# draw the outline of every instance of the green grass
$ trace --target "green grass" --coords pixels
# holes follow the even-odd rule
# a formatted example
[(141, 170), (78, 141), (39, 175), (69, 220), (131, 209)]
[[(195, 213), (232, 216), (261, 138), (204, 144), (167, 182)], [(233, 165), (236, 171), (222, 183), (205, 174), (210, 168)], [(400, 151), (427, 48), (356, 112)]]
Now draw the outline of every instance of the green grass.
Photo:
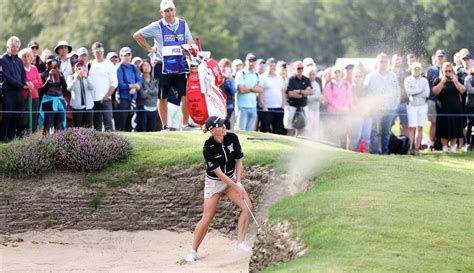
[(343, 156), (338, 155), (337, 163), (325, 169), (315, 177), (312, 190), (284, 200), (270, 209), (270, 219), (287, 219), (304, 241), (308, 244), (309, 250), (305, 255), (289, 263), (269, 269), (265, 272), (357, 272), (364, 271), (391, 272), (473, 272), (474, 226), (474, 154), (447, 155), (439, 153), (423, 155), (419, 157), (397, 156), (379, 156), (352, 154), (347, 153)]

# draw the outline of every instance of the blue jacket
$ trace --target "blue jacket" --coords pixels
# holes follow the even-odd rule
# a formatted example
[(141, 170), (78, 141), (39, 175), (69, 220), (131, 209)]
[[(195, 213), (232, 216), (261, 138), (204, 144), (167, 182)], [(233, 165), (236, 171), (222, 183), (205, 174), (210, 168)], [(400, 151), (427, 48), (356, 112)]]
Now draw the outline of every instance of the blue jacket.
[(118, 91), (120, 99), (126, 99), (128, 100), (137, 99), (138, 91), (131, 97), (130, 92), (129, 84), (134, 84), (136, 83), (141, 86), (142, 84), (142, 79), (136, 66), (132, 64), (121, 64), (117, 70), (118, 86)]
[(3, 71), (4, 84), (2, 89), (5, 91), (23, 91), (23, 87), (25, 86), (27, 81), (26, 77), (26, 73), (21, 59), (17, 56), (13, 58), (7, 53), (2, 55), (1, 64)]

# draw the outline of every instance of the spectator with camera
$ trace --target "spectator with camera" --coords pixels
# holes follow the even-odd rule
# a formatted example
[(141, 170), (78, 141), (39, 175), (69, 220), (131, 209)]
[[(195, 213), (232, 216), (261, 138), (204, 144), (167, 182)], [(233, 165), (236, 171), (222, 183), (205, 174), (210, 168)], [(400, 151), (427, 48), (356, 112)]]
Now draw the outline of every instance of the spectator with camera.
[(42, 89), (43, 97), (40, 105), (38, 127), (43, 129), (43, 135), (52, 134), (56, 131), (62, 130), (66, 128), (66, 101), (63, 96), (64, 93), (67, 89), (66, 81), (59, 69), (57, 61), (51, 54), (46, 61), (46, 70), (41, 75), (43, 83)]
[(464, 123), (462, 115), (464, 114), (462, 102), (460, 99), (460, 95), (465, 93), (466, 90), (463, 84), (459, 82), (458, 78), (454, 72), (454, 68), (452, 64), (446, 61), (442, 66), (441, 75), (438, 79), (434, 81), (432, 91), (437, 97), (439, 103), (437, 103), (437, 113), (440, 114), (437, 119), (436, 136), (441, 142), (443, 152), (456, 152), (458, 139), (463, 137), (463, 131)]
[(87, 70), (85, 64), (82, 60), (78, 60), (74, 66), (74, 73), (67, 78), (67, 88), (71, 93), (71, 106), (73, 113), (73, 123), (74, 127), (92, 128), (93, 118), (93, 111), (94, 103), (92, 94), (93, 88), (92, 84), (90, 80), (87, 76)]
[(428, 80), (421, 76), (422, 68), (421, 63), (416, 62), (411, 65), (411, 75), (405, 78), (404, 83), (404, 88), (409, 98), (409, 102), (407, 106), (408, 122), (409, 129), (410, 147), (409, 153), (413, 155), (418, 155), (421, 144), (423, 133), (423, 127), (427, 120), (428, 110), (427, 99), (430, 93)]
[(33, 90), (34, 87), (32, 83), (27, 80), (23, 64), (18, 55), (21, 44), (20, 38), (13, 36), (8, 39), (6, 44), (7, 52), (2, 55), (0, 66), (2, 67), (4, 80), (2, 88), (3, 96), (3, 111), (5, 111), (0, 129), (0, 142), (8, 142), (19, 136), (21, 123), (21, 112), (24, 108), (24, 89)]
[(433, 89), (434, 83), (440, 77), (441, 73), (441, 67), (446, 59), (446, 54), (444, 50), (438, 49), (433, 56), (433, 64), (427, 71), (427, 78), (430, 85), (430, 95), (428, 98), (428, 121), (431, 123), (430, 128), (430, 133), (429, 137), (432, 145), (433, 145), (435, 140), (437, 131), (436, 127), (437, 123), (437, 114), (436, 110), (437, 110), (436, 106), (437, 96), (433, 93)]
[(308, 96), (313, 95), (313, 92), (310, 80), (303, 75), (304, 69), (303, 62), (298, 60), (294, 62), (295, 75), (290, 77), (286, 93), (288, 105), (286, 106), (284, 120), (285, 127), (289, 136), (298, 135), (304, 135), (307, 122), (308, 108), (307, 104), (308, 102)]

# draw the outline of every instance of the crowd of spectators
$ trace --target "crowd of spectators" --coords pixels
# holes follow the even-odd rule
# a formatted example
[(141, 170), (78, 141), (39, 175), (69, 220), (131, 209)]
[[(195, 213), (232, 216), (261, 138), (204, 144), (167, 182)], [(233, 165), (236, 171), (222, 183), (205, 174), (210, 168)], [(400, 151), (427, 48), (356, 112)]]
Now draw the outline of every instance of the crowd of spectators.
[[(418, 154), (424, 140), (430, 148), (439, 145), (444, 152), (455, 152), (459, 148), (469, 149), (471, 142), (471, 136), (474, 123), (474, 63), (468, 49), (461, 49), (453, 58), (453, 63), (448, 62), (445, 50), (437, 50), (433, 56), (431, 66), (424, 69), (414, 53), (407, 54), (405, 63), (401, 55), (395, 53), (391, 58), (384, 53), (379, 53), (375, 58), (375, 67), (368, 67), (360, 62), (329, 67), (319, 71), (315, 61), (310, 57), (288, 63), (271, 58), (264, 60), (251, 53), (247, 54), (244, 60), (220, 59), (219, 66), (225, 79), (221, 89), (227, 95), (227, 110), (226, 127), (233, 129), (299, 136), (333, 143), (338, 146), (355, 151), (388, 154), (393, 125), (398, 120), (401, 134), (410, 137), (410, 154)], [(180, 109), (182, 102), (181, 93), (172, 88), (165, 98), (160, 96), (158, 80), (153, 76), (157, 64), (152, 60), (133, 57), (130, 47), (124, 47), (118, 52), (105, 52), (104, 45), (96, 41), (90, 48), (91, 56), (87, 47), (81, 47), (74, 51), (67, 41), (59, 41), (53, 52), (47, 49), (40, 51), (40, 45), (33, 41), (22, 49), (20, 39), (14, 36), (7, 40), (7, 51), (0, 60), (2, 113), (0, 132), (0, 142), (6, 142), (41, 129), (42, 134), (51, 134), (68, 126), (93, 128), (97, 130), (138, 132), (183, 129), (183, 118)], [(162, 129), (158, 102), (162, 97), (167, 104), (167, 127)], [(429, 123), (429, 134), (424, 136), (423, 127)]]

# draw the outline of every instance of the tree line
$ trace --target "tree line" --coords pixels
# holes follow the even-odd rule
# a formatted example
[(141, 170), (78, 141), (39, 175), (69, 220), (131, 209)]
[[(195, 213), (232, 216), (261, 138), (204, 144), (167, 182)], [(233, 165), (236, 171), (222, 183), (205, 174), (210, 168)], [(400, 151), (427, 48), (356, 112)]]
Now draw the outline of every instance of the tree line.
[[(247, 52), (254, 52), (258, 57), (266, 58), (271, 56), (289, 61), (311, 56), (319, 63), (332, 64), (337, 57), (373, 57), (379, 52), (406, 54), (411, 51), (428, 60), (437, 48), (442, 48), (451, 54), (464, 47), (473, 49), (474, 38), (471, 2), (466, 0), (262, 0), (175, 0), (177, 16), (187, 20), (194, 36), (200, 36), (204, 50), (210, 50), (215, 58), (243, 58)], [(43, 48), (53, 48), (59, 40), (66, 40), (75, 48), (82, 46), (89, 47), (95, 41), (102, 41), (108, 50), (118, 51), (122, 46), (130, 46), (137, 56), (147, 55), (135, 42), (132, 37), (133, 33), (142, 27), (161, 18), (159, 10), (160, 0), (1, 0), (0, 5), (0, 50), (4, 52), (6, 39), (13, 34), (21, 38), (24, 47), (31, 40), (37, 40)]]

